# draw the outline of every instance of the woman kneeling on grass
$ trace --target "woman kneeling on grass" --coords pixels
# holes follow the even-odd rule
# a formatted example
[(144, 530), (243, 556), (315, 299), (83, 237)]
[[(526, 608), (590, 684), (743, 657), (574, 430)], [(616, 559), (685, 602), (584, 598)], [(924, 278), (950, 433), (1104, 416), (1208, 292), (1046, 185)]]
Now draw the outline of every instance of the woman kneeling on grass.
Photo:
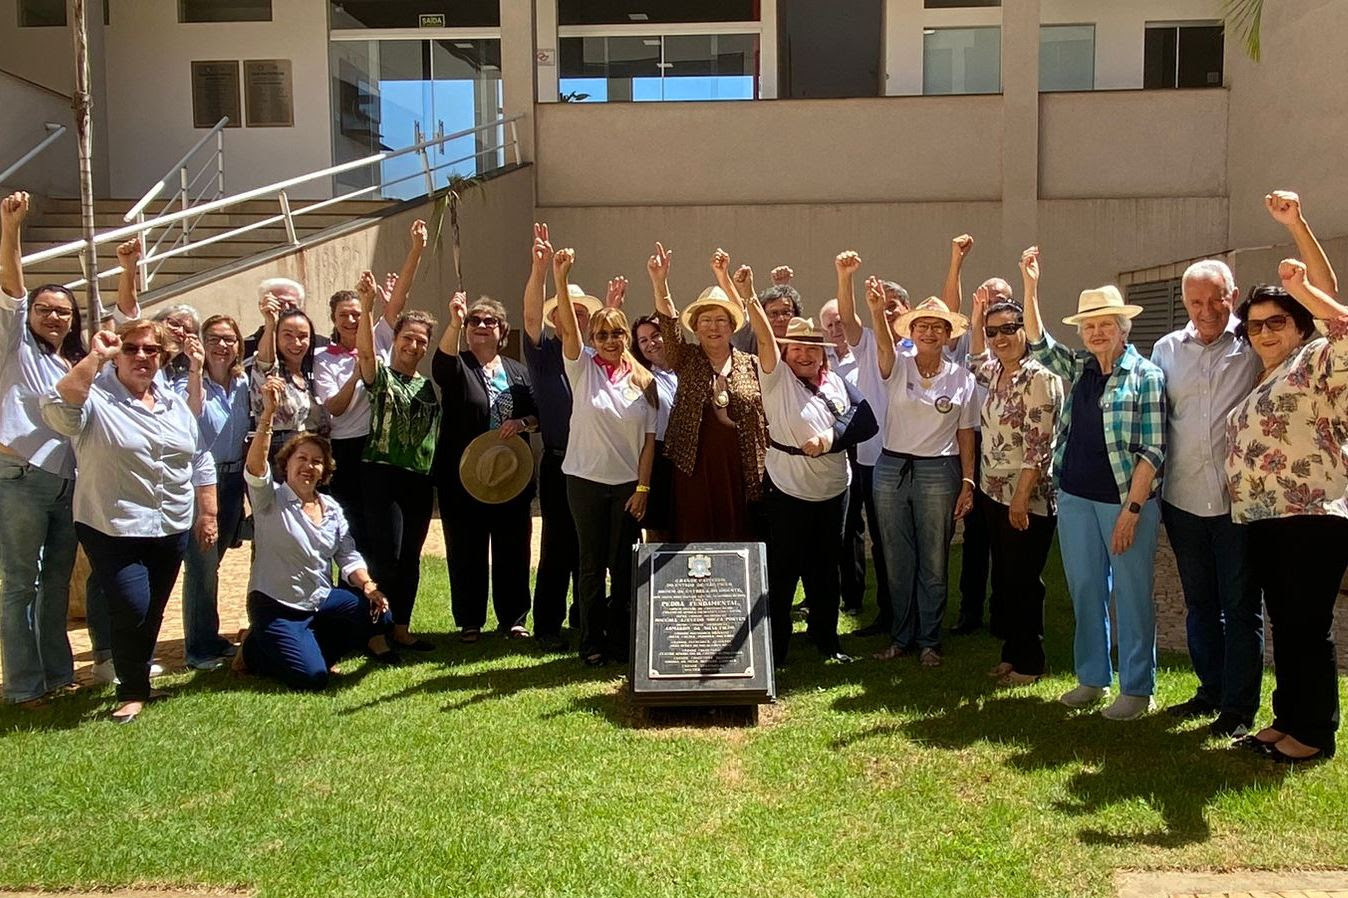
[[(263, 410), (258, 421), (258, 439), (253, 439), (246, 462), (245, 475), (254, 516), (256, 552), (249, 580), (247, 607), (250, 629), (236, 658), (235, 670), (277, 678), (293, 689), (318, 690), (326, 686), (334, 664), (343, 656), (364, 645), (373, 658), (384, 663), (397, 663), (398, 657), (387, 641), (392, 622), (387, 600), (367, 572), (339, 503), (317, 491), (331, 479), (335, 467), (329, 441), (314, 434), (296, 434), (276, 453), (276, 466), (285, 472), (286, 483), (275, 485), (267, 458), (273, 419), (286, 386), (273, 376), (262, 387)], [(335, 560), (343, 580), (361, 590), (362, 595), (333, 586), (330, 571)]]

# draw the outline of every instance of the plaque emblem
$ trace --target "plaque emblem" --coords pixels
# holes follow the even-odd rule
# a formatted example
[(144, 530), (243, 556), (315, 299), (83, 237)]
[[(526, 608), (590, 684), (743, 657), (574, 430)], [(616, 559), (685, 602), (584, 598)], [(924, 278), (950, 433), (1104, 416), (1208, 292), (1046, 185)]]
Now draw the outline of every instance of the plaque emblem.
[(937, 411), (943, 414), (949, 413), (952, 409), (953, 405), (951, 398), (943, 395), (936, 399), (935, 404)]
[(700, 554), (691, 556), (688, 558), (688, 577), (697, 579), (709, 577), (711, 575), (712, 561), (711, 556)]
[(624, 388), (623, 393), (624, 398), (629, 402), (634, 401), (641, 395), (641, 392), (629, 383), (627, 387)]

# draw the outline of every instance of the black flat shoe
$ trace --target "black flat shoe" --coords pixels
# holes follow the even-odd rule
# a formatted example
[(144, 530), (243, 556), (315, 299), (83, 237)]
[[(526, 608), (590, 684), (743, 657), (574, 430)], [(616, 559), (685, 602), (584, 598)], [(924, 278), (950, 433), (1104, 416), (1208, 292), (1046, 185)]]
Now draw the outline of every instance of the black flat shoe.
[(1276, 763), (1289, 765), (1306, 764), (1324, 761), (1332, 758), (1332, 753), (1327, 753), (1323, 748), (1310, 755), (1303, 757), (1295, 757), (1286, 754), (1276, 748), (1272, 747), (1267, 756)]
[(398, 652), (392, 649), (389, 649), (380, 653), (367, 650), (367, 656), (376, 663), (385, 666), (398, 666), (404, 661)]
[(607, 658), (601, 653), (596, 653), (583, 657), (582, 662), (588, 667), (601, 667), (607, 663)]
[(827, 664), (849, 664), (856, 660), (854, 657), (840, 650), (829, 653), (822, 653), (823, 660)]
[(433, 643), (418, 638), (411, 642), (403, 642), (392, 638), (390, 641), (395, 650), (406, 650), (420, 652), (427, 652), (434, 651), (436, 647)]
[(1252, 719), (1233, 712), (1222, 712), (1208, 727), (1210, 734), (1217, 737), (1240, 738), (1250, 734), (1253, 726)]
[(1233, 747), (1244, 749), (1261, 756), (1271, 756), (1274, 751), (1275, 742), (1267, 742), (1259, 739), (1253, 734), (1248, 734), (1233, 741)]
[(1211, 717), (1217, 714), (1218, 709), (1208, 702), (1197, 697), (1193, 697), (1186, 701), (1169, 707), (1165, 709), (1166, 714), (1177, 719), (1192, 719), (1202, 717)]

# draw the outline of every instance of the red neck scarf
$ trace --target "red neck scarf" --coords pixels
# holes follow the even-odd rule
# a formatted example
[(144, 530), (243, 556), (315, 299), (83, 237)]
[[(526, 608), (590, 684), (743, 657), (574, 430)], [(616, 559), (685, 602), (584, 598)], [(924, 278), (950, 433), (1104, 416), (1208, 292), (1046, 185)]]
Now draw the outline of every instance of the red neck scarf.
[(620, 360), (618, 364), (614, 365), (604, 360), (601, 356), (596, 353), (593, 357), (594, 362), (604, 371), (609, 383), (615, 384), (621, 380), (623, 376), (630, 372), (630, 366), (625, 359)]

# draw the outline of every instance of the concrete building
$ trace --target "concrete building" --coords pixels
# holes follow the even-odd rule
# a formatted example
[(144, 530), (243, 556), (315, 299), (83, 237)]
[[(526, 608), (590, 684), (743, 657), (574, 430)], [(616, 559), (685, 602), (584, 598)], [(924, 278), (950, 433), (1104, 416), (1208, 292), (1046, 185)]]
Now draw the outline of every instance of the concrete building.
[[(1264, 214), (1261, 197), (1274, 186), (1299, 190), (1336, 263), (1347, 263), (1348, 180), (1335, 152), (1348, 127), (1337, 85), (1337, 39), (1348, 25), (1348, 4), (1326, 0), (1267, 0), (1261, 63), (1250, 62), (1234, 36), (1223, 34), (1219, 0), (724, 0), (475, 0), (468, 2), (373, 0), (107, 0), (104, 25), (92, 27), (99, 195), (135, 199), (227, 108), (238, 113), (224, 133), (226, 190), (233, 193), (441, 134), (515, 116), (523, 167), (487, 182), (463, 210), (468, 287), (519, 306), (530, 220), (550, 221), (557, 241), (579, 249), (578, 280), (594, 287), (616, 272), (634, 280), (633, 302), (645, 308), (643, 262), (656, 238), (677, 250), (672, 284), (684, 302), (711, 280), (705, 261), (718, 244), (761, 271), (787, 262), (812, 308), (831, 293), (833, 253), (854, 247), (870, 271), (898, 278), (917, 296), (938, 292), (951, 236), (967, 230), (977, 238), (966, 279), (1014, 275), (1019, 250), (1034, 242), (1043, 247), (1047, 312), (1067, 314), (1080, 289), (1111, 281), (1160, 284), (1179, 260), (1278, 243), (1286, 236)], [(74, 71), (64, 0), (0, 0), (0, 103), (6, 111), (0, 167), (40, 138), (44, 121), (66, 121)], [(273, 270), (304, 274), (315, 297), (349, 285), (359, 267), (396, 261), (409, 206), (385, 228), (347, 233), (196, 289), (192, 302), (246, 308), (243, 285)], [(74, 194), (73, 143), (68, 135), (15, 176), (14, 182), (54, 196)], [(382, 166), (385, 195), (407, 199), (423, 192), (410, 158)], [(442, 261), (432, 264), (415, 302), (438, 307), (453, 284)], [(1242, 283), (1271, 277), (1272, 249), (1233, 254)], [(316, 199), (374, 182), (351, 174), (309, 184), (294, 195)], [(480, 156), (482, 170), (508, 160), (496, 151)]]

